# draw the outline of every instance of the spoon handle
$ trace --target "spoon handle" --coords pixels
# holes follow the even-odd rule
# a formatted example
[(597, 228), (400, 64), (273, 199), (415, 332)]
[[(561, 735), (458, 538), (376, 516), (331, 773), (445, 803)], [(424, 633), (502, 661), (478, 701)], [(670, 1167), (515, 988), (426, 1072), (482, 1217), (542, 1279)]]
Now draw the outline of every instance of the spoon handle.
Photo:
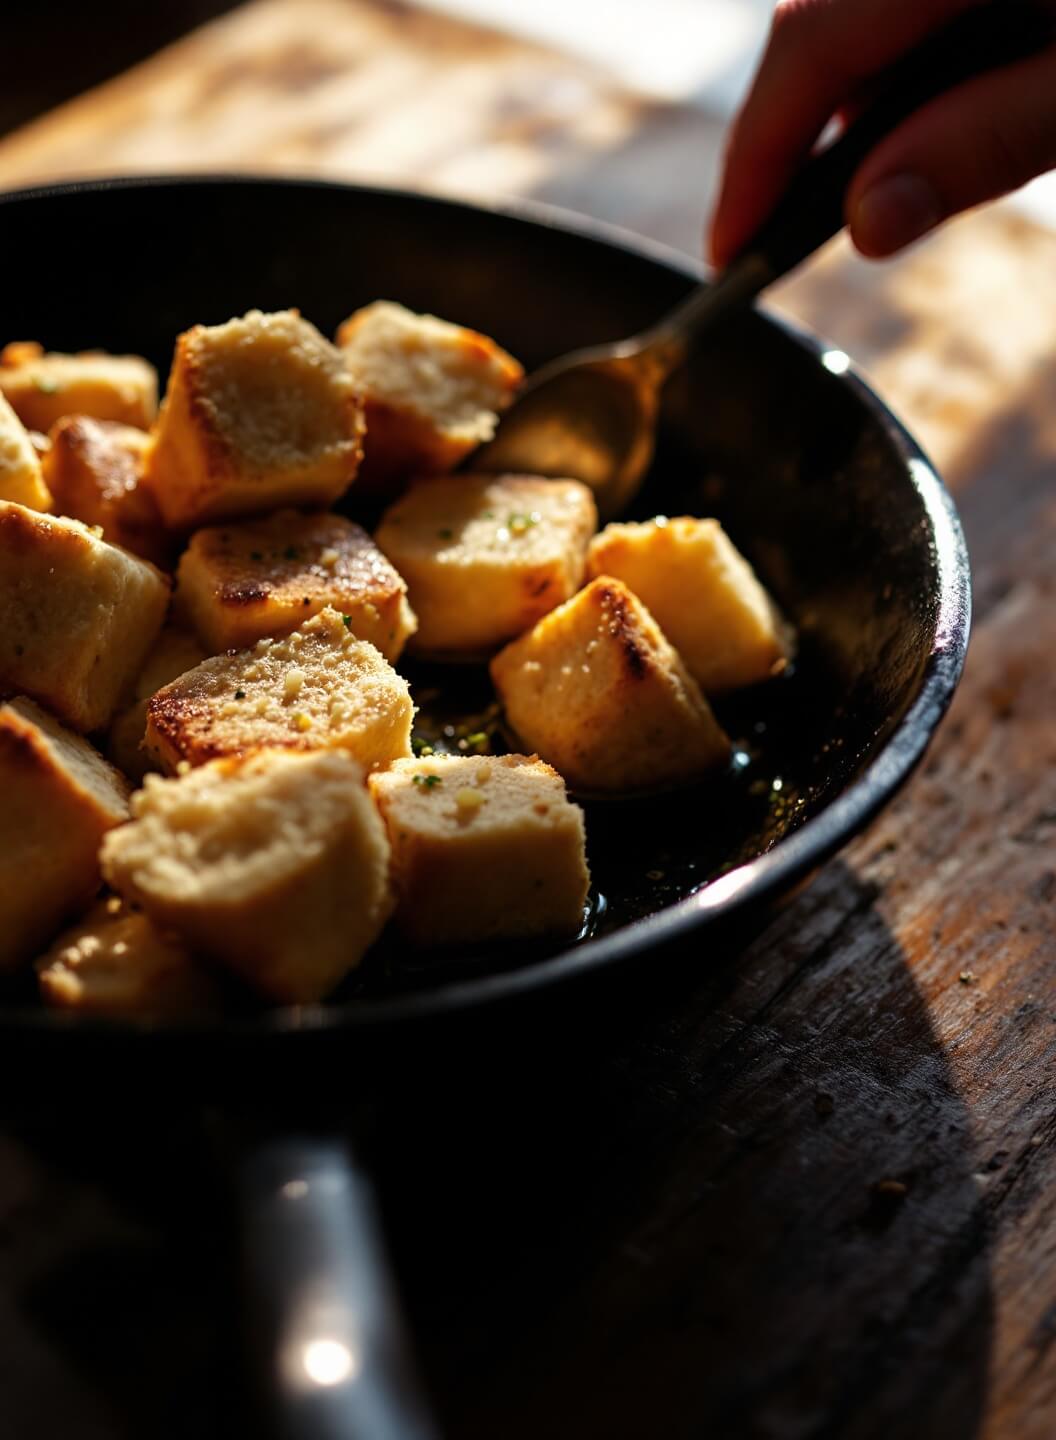
[(769, 218), (738, 259), (747, 259), (749, 252), (763, 256), (770, 275), (776, 279), (792, 270), (845, 226), (845, 194), (858, 168), (879, 141), (926, 103), (969, 79), (1037, 52), (1053, 35), (1053, 18), (1036, 4), (1017, 0), (998, 0), (967, 11), (890, 68), (880, 80), (881, 94), (839, 138), (805, 164)]

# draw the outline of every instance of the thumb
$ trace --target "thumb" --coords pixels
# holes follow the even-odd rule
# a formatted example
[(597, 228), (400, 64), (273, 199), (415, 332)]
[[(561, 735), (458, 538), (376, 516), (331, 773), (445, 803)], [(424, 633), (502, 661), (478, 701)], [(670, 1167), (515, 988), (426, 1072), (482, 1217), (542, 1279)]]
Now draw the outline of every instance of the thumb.
[(1054, 48), (1011, 66), (977, 77), (929, 103), (880, 142), (859, 170), (847, 195), (847, 217), (853, 240), (863, 255), (878, 258), (893, 254), (955, 214), (1009, 192), (1056, 165), (1056, 52)]

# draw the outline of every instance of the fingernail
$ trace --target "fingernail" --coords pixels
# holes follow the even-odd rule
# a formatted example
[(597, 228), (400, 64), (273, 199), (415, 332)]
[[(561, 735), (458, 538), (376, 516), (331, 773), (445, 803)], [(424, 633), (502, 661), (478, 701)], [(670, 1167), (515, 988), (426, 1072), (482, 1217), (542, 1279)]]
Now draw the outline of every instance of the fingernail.
[(942, 215), (938, 196), (930, 184), (919, 176), (907, 174), (886, 177), (871, 186), (858, 201), (853, 213), (851, 227), (854, 241), (865, 254), (875, 257), (889, 256), (924, 235), (940, 223)]

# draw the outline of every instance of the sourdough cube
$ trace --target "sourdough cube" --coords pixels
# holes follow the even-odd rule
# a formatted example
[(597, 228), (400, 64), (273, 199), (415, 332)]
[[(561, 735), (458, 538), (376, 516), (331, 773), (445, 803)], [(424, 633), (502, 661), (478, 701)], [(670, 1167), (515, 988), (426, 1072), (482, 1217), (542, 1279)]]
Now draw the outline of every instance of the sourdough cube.
[(41, 466), (53, 498), (56, 512), (102, 530), (103, 538), (163, 567), (169, 563), (171, 549), (154, 496), (139, 482), (143, 464), (152, 442), (145, 432), (117, 422), (100, 421), (84, 416), (68, 416), (57, 422), (50, 434), (50, 444)]
[(138, 783), (154, 767), (144, 745), (148, 700), (160, 689), (202, 662), (207, 656), (194, 634), (176, 625), (168, 625), (162, 631), (134, 683), (132, 703), (119, 713), (110, 727), (107, 750), (112, 762), (128, 777)]
[(84, 909), (101, 884), (97, 850), (106, 831), (127, 819), (127, 785), (86, 741), (65, 729), (47, 713), (23, 697), (0, 706), (0, 855), (0, 973), (31, 959), (70, 916)]
[(13, 501), (38, 511), (51, 510), (52, 498), (43, 475), (42, 466), (32, 439), (4, 396), (0, 391), (0, 499)]
[(498, 477), (463, 475), (420, 483), (385, 513), (375, 539), (406, 581), (419, 626), (414, 642), (415, 649), (432, 651), (492, 649), (522, 632), (576, 591), (583, 578), (588, 543), (596, 528), (597, 514), (592, 492), (578, 481), (507, 475)]
[(153, 565), (107, 543), (79, 521), (44, 515), (10, 502), (0, 502), (0, 690), (25, 692), (48, 707), (75, 730), (92, 731), (107, 724), (162, 627), (170, 599), (169, 583)]
[(386, 829), (367, 795), (362, 768), (344, 751), (323, 751), (306, 754), (266, 751), (244, 760), (218, 760), (172, 780), (151, 775), (133, 799), (133, 821), (108, 837), (101, 855), (109, 884), (142, 907), (157, 926), (176, 930), (196, 949), (229, 967), (274, 1000), (304, 1003), (322, 998), (355, 966), (382, 928), (392, 908)]
[(0, 388), (27, 429), (45, 433), (63, 416), (75, 414), (126, 424), (144, 430), (150, 429), (157, 415), (157, 372), (141, 356), (113, 355), (100, 351), (71, 354), (47, 353), (34, 342), (15, 342), (0, 350)]
[(423, 945), (483, 941), (541, 935), (574, 935), (582, 928), (589, 881), (582, 810), (568, 801), (561, 776), (536, 758), (509, 755), (489, 758), (437, 757), (401, 761), (369, 778), (370, 789), (388, 827), (398, 901), (395, 922), (408, 939)]
[(218, 994), (211, 976), (177, 935), (160, 931), (144, 913), (129, 907), (117, 897), (99, 901), (82, 921), (61, 935), (37, 962), (39, 986), (45, 1003), (54, 1008), (107, 1017), (131, 1017), (188, 1016), (215, 1008)]
[(366, 769), (410, 754), (410, 731), (414, 710), (407, 683), (370, 643), (355, 639), (337, 612), (326, 609), (288, 637), (277, 640), (263, 639), (250, 649), (207, 660), (155, 694), (149, 703), (145, 746), (165, 770), (175, 770), (182, 760), (196, 766), (218, 757), (242, 754), (265, 747), (307, 750), (334, 747), (348, 749)]
[(152, 452), (144, 473), (169, 527), (187, 530), (211, 521), (263, 513), (284, 505), (325, 506), (337, 500), (350, 485), (359, 466), (364, 419), (358, 392), (339, 351), (294, 310), (267, 315), (256, 311), (215, 327), (196, 326), (180, 336)]
[(258, 638), (284, 636), (329, 605), (344, 615), (352, 634), (371, 643), (388, 659), (395, 662), (416, 625), (405, 583), (365, 531), (342, 516), (284, 511), (262, 520), (201, 529), (194, 535), (179, 565), (177, 604), (211, 653), (251, 646)]
[(589, 562), (590, 575), (608, 575), (621, 580), (645, 603), (699, 685), (706, 693), (719, 693), (764, 680), (783, 669), (791, 655), (791, 632), (746, 560), (733, 545), (717, 521), (687, 518), (659, 519), (640, 524), (611, 524), (591, 542)]
[(530, 633), (510, 645), (492, 660), (491, 673), (505, 709), (508, 722), (520, 739), (556, 768), (574, 790), (601, 793), (666, 788), (694, 778), (729, 759), (730, 745), (696, 684), (646, 608), (621, 582), (603, 576), (542, 620)]
[(430, 315), (419, 315), (393, 302), (380, 301), (359, 310), (341, 325), (337, 338), (351, 370), (364, 393), (367, 419), (363, 479), (366, 484), (395, 486), (403, 478), (448, 472), (477, 445), (493, 437), (499, 412), (507, 407), (523, 378), (523, 367), (489, 338)]

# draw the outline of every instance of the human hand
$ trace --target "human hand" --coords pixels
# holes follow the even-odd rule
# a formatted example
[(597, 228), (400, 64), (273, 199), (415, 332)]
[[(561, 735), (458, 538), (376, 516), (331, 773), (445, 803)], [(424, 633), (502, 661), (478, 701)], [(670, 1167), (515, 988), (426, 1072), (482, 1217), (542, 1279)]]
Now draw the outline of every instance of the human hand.
[[(979, 0), (779, 0), (768, 45), (747, 99), (731, 130), (719, 200), (712, 222), (710, 244), (713, 262), (721, 268), (753, 237), (833, 116), (846, 119), (868, 102), (870, 87), (883, 72), (952, 20), (975, 7)], [(860, 167), (846, 194), (846, 215), (853, 241), (864, 255), (877, 258), (893, 254), (955, 214), (1010, 191), (1056, 165), (1056, 44), (1042, 44), (1034, 54), (966, 81), (923, 106), (879, 143)], [(1056, 14), (1056, 2), (1041, 7)]]

